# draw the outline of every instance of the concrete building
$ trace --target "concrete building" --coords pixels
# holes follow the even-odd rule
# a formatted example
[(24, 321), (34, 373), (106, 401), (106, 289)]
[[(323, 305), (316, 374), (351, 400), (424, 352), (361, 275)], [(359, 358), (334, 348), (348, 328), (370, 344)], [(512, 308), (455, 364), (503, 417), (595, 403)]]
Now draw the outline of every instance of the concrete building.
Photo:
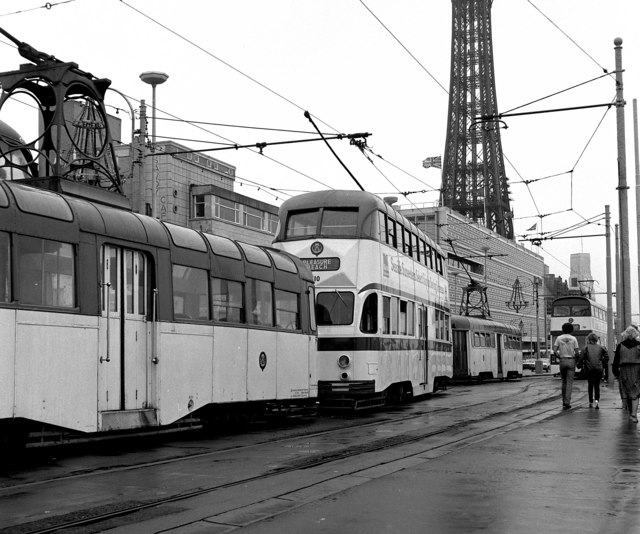
[(405, 216), (434, 239), (448, 255), (448, 259), (451, 306), (455, 313), (459, 313), (463, 290), (472, 279), (486, 285), (491, 317), (498, 321), (520, 327), (523, 334), (523, 350), (535, 352), (538, 342), (543, 351), (548, 333), (547, 325), (544, 281), (547, 270), (542, 256), (509, 239), (504, 237), (457, 212), (445, 207), (419, 206), (395, 206)]
[(590, 253), (575, 253), (570, 255), (570, 268), (569, 289), (579, 294), (590, 296), (593, 292), (594, 281), (592, 278), (590, 266)]
[[(202, 153), (197, 153), (173, 141), (161, 141), (156, 144), (155, 155), (148, 157), (142, 171), (146, 212), (150, 211), (150, 189), (153, 182), (151, 173), (156, 173), (156, 198), (158, 218), (164, 221), (228, 237), (253, 244), (270, 245), (277, 227), (279, 208), (234, 192), (236, 167), (230, 164)], [(116, 148), (117, 159), (123, 176), (129, 176), (124, 185), (125, 194), (131, 199), (135, 198), (140, 183), (135, 171), (136, 159), (136, 147), (129, 145), (122, 145)]]

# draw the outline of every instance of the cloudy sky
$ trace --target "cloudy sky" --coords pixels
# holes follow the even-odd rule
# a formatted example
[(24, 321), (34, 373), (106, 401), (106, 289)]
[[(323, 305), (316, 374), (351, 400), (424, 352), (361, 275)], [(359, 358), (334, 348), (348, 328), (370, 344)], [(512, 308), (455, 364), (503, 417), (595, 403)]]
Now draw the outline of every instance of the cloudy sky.
[[(170, 75), (168, 81), (157, 89), (157, 136), (179, 140), (191, 148), (213, 148), (225, 143), (249, 144), (304, 139), (314, 130), (303, 111), (311, 112), (319, 128), (327, 134), (368, 132), (369, 160), (345, 139), (331, 145), (365, 189), (382, 195), (395, 194), (402, 205), (435, 204), (441, 182), (440, 170), (422, 168), (423, 158), (444, 154), (450, 66), (451, 4), (449, 0), (184, 0), (180, 2), (165, 0), (3, 0), (0, 4), (0, 26), (19, 40), (112, 82), (112, 87), (128, 96), (135, 109), (143, 98), (151, 105), (151, 88), (138, 79), (141, 72), (157, 69)], [(634, 135), (632, 102), (640, 90), (640, 3), (634, 0), (495, 0), (492, 10), (497, 95), (500, 110), (536, 111), (613, 102), (616, 84), (603, 70), (614, 71), (614, 38), (622, 37), (626, 131), (633, 311), (638, 312)], [(507, 173), (511, 184), (517, 240), (537, 235), (526, 231), (535, 223), (545, 237), (592, 220), (596, 223), (569, 231), (562, 236), (604, 234), (602, 215), (608, 203), (614, 224), (618, 223), (616, 108), (600, 108), (510, 117), (501, 133)], [(358, 188), (322, 142), (268, 146), (261, 156), (257, 150), (233, 150), (208, 153), (237, 167), (237, 191), (277, 205), (299, 192), (330, 188)], [(597, 292), (606, 290), (604, 237), (543, 240), (539, 251), (555, 274), (568, 278), (570, 253), (590, 252)], [(124, 142), (131, 125), (128, 105), (116, 92), (108, 92), (107, 105), (123, 119)], [(4, 109), (1, 118), (29, 138), (28, 110)], [(2, 71), (14, 70), (23, 62), (8, 39), (0, 37)]]

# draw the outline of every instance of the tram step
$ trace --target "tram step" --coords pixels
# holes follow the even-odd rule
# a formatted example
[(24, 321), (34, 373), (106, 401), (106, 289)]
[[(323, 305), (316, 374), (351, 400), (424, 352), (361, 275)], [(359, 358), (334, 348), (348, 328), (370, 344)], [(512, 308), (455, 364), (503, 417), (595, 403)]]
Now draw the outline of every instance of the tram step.
[(135, 410), (123, 410), (105, 411), (100, 413), (101, 417), (101, 431), (123, 430), (130, 429), (158, 426), (157, 412), (153, 409), (137, 409)]

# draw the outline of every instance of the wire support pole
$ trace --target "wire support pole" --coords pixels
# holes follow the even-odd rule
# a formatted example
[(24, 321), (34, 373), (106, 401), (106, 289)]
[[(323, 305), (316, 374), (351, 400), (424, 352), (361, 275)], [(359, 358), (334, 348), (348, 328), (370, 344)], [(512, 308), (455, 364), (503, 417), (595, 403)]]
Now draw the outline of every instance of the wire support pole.
[(616, 77), (616, 109), (618, 164), (618, 186), (620, 234), (619, 238), (620, 258), (621, 292), (617, 294), (617, 298), (621, 299), (621, 327), (626, 328), (631, 322), (631, 295), (628, 210), (628, 190), (626, 174), (626, 159), (625, 126), (622, 69), (622, 39), (618, 37), (614, 41)]

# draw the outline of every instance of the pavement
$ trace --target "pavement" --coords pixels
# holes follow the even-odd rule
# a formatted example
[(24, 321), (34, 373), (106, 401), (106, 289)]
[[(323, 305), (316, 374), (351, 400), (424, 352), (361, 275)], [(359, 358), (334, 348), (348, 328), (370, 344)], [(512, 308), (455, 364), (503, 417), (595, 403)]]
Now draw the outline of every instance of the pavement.
[[(630, 422), (627, 412), (622, 409), (616, 381), (602, 388), (600, 409), (590, 408), (585, 397), (587, 382), (577, 381), (574, 390), (573, 407), (564, 411), (558, 399), (558, 412), (539, 422), (436, 457), (424, 457), (421, 461), (362, 483), (264, 521), (237, 529), (245, 533), (336, 533), (347, 532), (356, 534), (399, 533), (449, 534), (454, 533), (588, 533), (627, 534), (640, 533), (640, 433), (637, 425)], [(207, 532), (187, 527), (174, 532)]]

